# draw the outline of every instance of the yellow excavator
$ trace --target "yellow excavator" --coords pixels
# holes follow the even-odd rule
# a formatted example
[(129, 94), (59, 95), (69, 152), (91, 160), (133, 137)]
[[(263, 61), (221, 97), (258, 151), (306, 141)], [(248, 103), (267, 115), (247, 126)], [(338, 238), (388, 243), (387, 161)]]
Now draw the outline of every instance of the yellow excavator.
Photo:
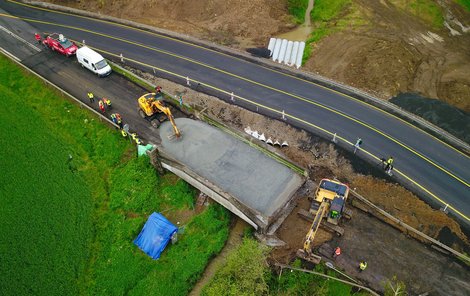
[[(347, 218), (351, 218), (351, 212), (345, 208), (346, 201), (349, 193), (349, 188), (347, 185), (340, 182), (328, 179), (322, 179), (316, 191), (309, 211), (301, 210), (297, 213), (302, 217), (310, 221), (313, 219), (312, 224), (305, 238), (303, 248), (297, 251), (297, 256), (309, 262), (316, 264), (320, 263), (321, 257), (313, 253), (312, 244), (320, 224), (329, 230), (333, 231), (338, 235), (342, 235), (345, 231), (340, 227), (338, 225), (340, 220), (343, 216)], [(322, 224), (323, 218), (326, 217), (326, 221)]]
[(149, 120), (152, 126), (157, 127), (167, 118), (169, 119), (171, 123), (174, 130), (174, 136), (178, 138), (182, 135), (176, 125), (174, 118), (169, 107), (165, 106), (162, 95), (154, 93), (148, 93), (138, 98), (139, 109), (139, 113), (142, 118)]

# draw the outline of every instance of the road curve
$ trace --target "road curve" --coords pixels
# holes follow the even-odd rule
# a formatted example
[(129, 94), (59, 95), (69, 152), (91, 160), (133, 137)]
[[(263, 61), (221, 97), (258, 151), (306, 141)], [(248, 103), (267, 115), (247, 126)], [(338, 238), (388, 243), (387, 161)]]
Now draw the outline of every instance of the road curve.
[(409, 188), (418, 192), (434, 205), (448, 204), (451, 212), (470, 226), (470, 158), (464, 154), (417, 128), (377, 108), (338, 92), (305, 80), (292, 76), (212, 50), (168, 37), (109, 22), (36, 8), (11, 1), (0, 1), (0, 7), (12, 15), (0, 14), (2, 18), (18, 17), (35, 27), (41, 32), (60, 32), (75, 40), (86, 40), (87, 44), (100, 50), (109, 55), (118, 55), (122, 53), (128, 61), (134, 60), (138, 66), (145, 68), (152, 67), (179, 82), (184, 83), (184, 77), (188, 77), (208, 88), (235, 94), (235, 103), (253, 107), (255, 105), (277, 116), (284, 110), (289, 123), (325, 137), (337, 134), (341, 142), (351, 145), (360, 136), (363, 140), (362, 150), (357, 154), (373, 161), (392, 155), (395, 159), (395, 175), (399, 181)]

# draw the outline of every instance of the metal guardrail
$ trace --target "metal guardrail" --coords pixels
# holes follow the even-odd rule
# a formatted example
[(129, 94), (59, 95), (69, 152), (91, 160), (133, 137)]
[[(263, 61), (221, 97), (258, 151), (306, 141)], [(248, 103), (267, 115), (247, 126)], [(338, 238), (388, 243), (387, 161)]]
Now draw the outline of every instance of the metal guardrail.
[(80, 108), (85, 108), (97, 115), (100, 120), (104, 120), (107, 123), (117, 128), (119, 128), (119, 126), (106, 117), (83, 102), (77, 98), (61, 88), (52, 82), (48, 80), (33, 70), (22, 64), (18, 58), (6, 50), (1, 47), (0, 46), (0, 51), (3, 53), (13, 61), (24, 69), (31, 73), (42, 80), (42, 81), (58, 90), (60, 92), (79, 104)]
[[(298, 165), (267, 149), (248, 140), (222, 123), (211, 117), (201, 112), (199, 118), (204, 121), (218, 128), (242, 141), (254, 148), (262, 152), (266, 155), (270, 157), (280, 163), (286, 166), (304, 177), (308, 174), (306, 170)], [(111, 61), (110, 60), (110, 64), (114, 67), (140, 81), (154, 88), (157, 86), (145, 79)], [(175, 105), (179, 103), (177, 99), (178, 95), (173, 95), (163, 90), (164, 97), (171, 100)], [(192, 110), (192, 107), (190, 105), (183, 103), (183, 107), (187, 110)]]
[[(278, 70), (284, 73), (296, 76), (310, 81), (317, 82), (321, 85), (342, 91), (344, 93), (351, 93), (356, 98), (387, 111), (398, 115), (410, 124), (417, 123), (422, 130), (426, 129), (437, 135), (445, 140), (450, 144), (458, 148), (466, 154), (470, 154), (470, 145), (461, 140), (439, 127), (414, 114), (407, 111), (392, 103), (375, 97), (363, 91), (319, 75), (289, 68), (267, 60), (254, 57), (244, 52), (232, 49), (209, 42), (200, 40), (190, 36), (166, 30), (135, 22), (101, 14), (44, 2), (40, 1), (24, 0), (22, 2), (35, 6), (51, 9), (112, 22), (171, 37), (185, 42), (189, 42), (199, 46), (203, 46), (209, 49), (217, 51), (259, 64), (274, 69)], [(281, 115), (282, 111), (271, 109), (275, 116)], [(340, 139), (349, 144), (354, 144), (344, 139)], [(225, 91), (219, 90), (228, 95), (231, 93)], [(326, 136), (333, 136), (332, 133)], [(180, 78), (187, 78), (182, 76)], [(254, 106), (257, 108), (261, 106)]]

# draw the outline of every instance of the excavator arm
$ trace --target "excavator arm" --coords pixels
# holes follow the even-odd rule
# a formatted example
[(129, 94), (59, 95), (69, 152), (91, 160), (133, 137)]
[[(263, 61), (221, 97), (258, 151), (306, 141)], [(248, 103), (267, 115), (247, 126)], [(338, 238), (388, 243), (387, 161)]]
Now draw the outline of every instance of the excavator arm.
[(318, 229), (321, 223), (323, 218), (329, 207), (329, 203), (327, 200), (323, 200), (318, 209), (315, 216), (312, 224), (305, 238), (303, 249), (297, 250), (297, 256), (305, 260), (316, 264), (320, 262), (320, 257), (314, 254), (313, 254), (311, 245), (314, 239)]
[(167, 116), (171, 123), (175, 133), (175, 135), (178, 139), (181, 135), (181, 134), (179, 130), (176, 125), (174, 118), (169, 108), (161, 106), (161, 108), (160, 110)]
[(170, 121), (174, 130), (176, 136), (178, 139), (181, 135), (181, 133), (177, 127), (173, 116), (170, 108), (166, 107), (161, 100), (156, 99), (156, 93), (149, 93), (139, 98), (139, 105), (141, 109), (145, 114), (142, 116), (146, 116), (150, 117), (158, 113), (164, 113)]

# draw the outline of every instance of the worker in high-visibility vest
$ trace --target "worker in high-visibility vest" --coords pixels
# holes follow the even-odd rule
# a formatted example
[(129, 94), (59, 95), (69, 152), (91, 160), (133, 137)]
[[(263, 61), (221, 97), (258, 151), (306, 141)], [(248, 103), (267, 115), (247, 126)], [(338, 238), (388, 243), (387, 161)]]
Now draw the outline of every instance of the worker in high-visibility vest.
[(110, 115), (111, 119), (112, 119), (113, 123), (117, 124), (117, 117), (115, 113), (114, 113)]
[(127, 137), (128, 136), (127, 132), (123, 129), (121, 129), (121, 134), (123, 137)]
[(123, 129), (123, 124), (122, 119), (119, 113), (116, 113), (116, 117), (117, 123), (118, 124), (120, 129)]
[(111, 100), (107, 98), (103, 98), (103, 100), (106, 106), (106, 109), (109, 110), (112, 108), (111, 101)]
[(359, 270), (360, 272), (364, 271), (367, 267), (367, 262), (365, 261), (361, 261), (359, 265)]
[(142, 141), (141, 141), (136, 133), (131, 133), (131, 136), (132, 138), (136, 143), (137, 144), (139, 145), (142, 144)]
[(94, 94), (92, 92), (88, 92), (87, 94), (91, 104), (92, 103), (94, 102)]
[(341, 256), (341, 249), (338, 245), (338, 247), (336, 247), (334, 251), (333, 258), (335, 258), (339, 256), (340, 254)]
[(104, 105), (103, 100), (99, 100), (99, 108), (103, 114), (104, 112), (105, 114), (105, 109)]
[(392, 156), (390, 156), (387, 160), (386, 162), (385, 171), (388, 171), (391, 167), (393, 163), (394, 160)]

